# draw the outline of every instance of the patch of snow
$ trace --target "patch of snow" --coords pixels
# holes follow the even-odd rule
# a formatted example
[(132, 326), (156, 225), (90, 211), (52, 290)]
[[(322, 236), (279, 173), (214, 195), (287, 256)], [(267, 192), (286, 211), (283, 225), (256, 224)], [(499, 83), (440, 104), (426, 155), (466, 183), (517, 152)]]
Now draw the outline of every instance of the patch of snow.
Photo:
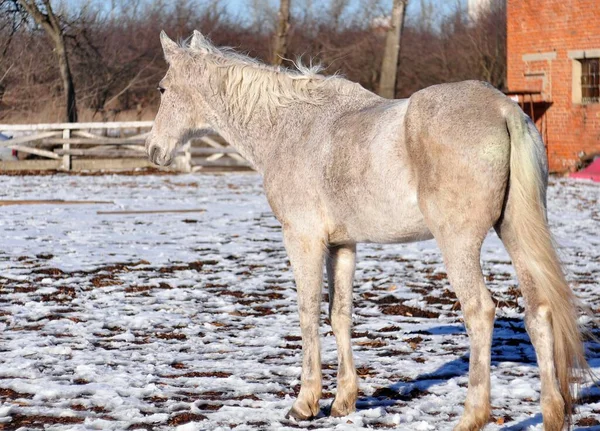
[[(116, 204), (66, 205), (29, 205), (0, 207), (0, 329), (3, 335), (0, 359), (0, 422), (7, 424), (24, 416), (53, 430), (179, 429), (184, 430), (287, 430), (300, 428), (352, 430), (396, 425), (399, 430), (451, 430), (461, 414), (466, 393), (469, 342), (435, 241), (400, 245), (359, 245), (354, 296), (353, 343), (361, 390), (357, 411), (345, 418), (332, 418), (322, 414), (312, 422), (295, 423), (284, 417), (297, 394), (300, 376), (301, 346), (294, 285), (280, 231), (263, 194), (260, 177), (254, 174), (139, 176), (1, 176), (0, 199), (61, 199), (111, 201)], [(523, 325), (523, 303), (516, 295), (516, 278), (508, 256), (495, 234), (487, 237), (481, 253), (485, 279), (498, 304), (492, 351), (492, 415), (504, 421), (490, 423), (486, 430), (542, 429), (539, 400), (540, 386), (535, 354)], [(549, 218), (572, 287), (596, 314), (600, 309), (600, 185), (581, 181), (553, 180), (548, 192)], [(328, 304), (324, 301), (321, 327), (324, 386), (323, 413), (336, 392), (336, 345), (325, 319)], [(587, 397), (574, 419), (598, 417), (600, 393), (586, 384), (582, 390)], [(201, 209), (205, 212), (137, 214), (97, 214), (101, 211)], [(600, 373), (600, 345), (587, 343), (592, 370)], [(412, 317), (390, 307), (399, 303), (427, 313)]]

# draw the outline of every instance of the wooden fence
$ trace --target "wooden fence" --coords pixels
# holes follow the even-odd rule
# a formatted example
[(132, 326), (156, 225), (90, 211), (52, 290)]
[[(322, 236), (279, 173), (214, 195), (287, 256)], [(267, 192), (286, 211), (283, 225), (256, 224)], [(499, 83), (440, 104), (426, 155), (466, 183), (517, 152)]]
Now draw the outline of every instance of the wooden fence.
[[(13, 138), (0, 142), (0, 147), (5, 147), (30, 156), (22, 160), (0, 160), (0, 170), (59, 170), (70, 171), (129, 170), (153, 166), (148, 160), (144, 146), (145, 140), (153, 123), (149, 121), (132, 122), (78, 123), (15, 125), (0, 124), (0, 132)], [(220, 168), (249, 168), (248, 163), (220, 137), (215, 135), (205, 137), (186, 143), (175, 157), (173, 165), (168, 169), (186, 172), (195, 171), (209, 167)]]

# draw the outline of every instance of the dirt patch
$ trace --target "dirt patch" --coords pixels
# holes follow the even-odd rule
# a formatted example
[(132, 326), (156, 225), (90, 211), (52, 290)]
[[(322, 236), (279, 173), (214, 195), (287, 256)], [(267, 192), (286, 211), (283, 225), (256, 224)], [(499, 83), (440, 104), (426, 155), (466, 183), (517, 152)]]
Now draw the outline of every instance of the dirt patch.
[(151, 286), (129, 286), (131, 287), (127, 287), (123, 290), (127, 293), (133, 293), (146, 292), (152, 290), (153, 287)]
[(36, 274), (46, 275), (54, 277), (58, 277), (64, 275), (63, 271), (57, 268), (46, 268), (42, 269), (38, 269), (31, 271)]
[(200, 414), (184, 413), (171, 417), (168, 422), (168, 425), (173, 427), (182, 425), (190, 422), (194, 422), (201, 421), (207, 419), (207, 417)]
[(186, 334), (180, 333), (159, 333), (155, 334), (156, 338), (167, 340), (186, 340), (187, 338)]
[(209, 391), (208, 392), (204, 392), (199, 394), (198, 397), (202, 399), (209, 400), (221, 400), (224, 398), (225, 392)]
[(422, 391), (415, 387), (412, 388), (407, 391), (401, 393), (392, 389), (388, 387), (378, 389), (373, 393), (372, 398), (379, 398), (405, 401), (409, 401), (413, 399), (421, 397), (427, 393), (426, 391)]
[(64, 286), (60, 286), (54, 293), (41, 295), (41, 301), (48, 302), (64, 303), (72, 301), (76, 296), (75, 288)]
[(0, 424), (0, 430), (13, 430), (24, 427), (30, 429), (44, 429), (50, 425), (67, 425), (80, 424), (84, 422), (84, 418), (76, 417), (58, 417), (37, 415), (29, 416), (18, 414), (11, 414), (12, 419), (11, 422)]
[(216, 411), (222, 408), (224, 406), (215, 404), (199, 403), (201, 404), (197, 404), (198, 409), (205, 411)]
[(370, 367), (366, 366), (364, 366), (356, 368), (357, 375), (364, 378), (367, 377), (372, 377), (377, 375), (377, 371), (374, 369)]
[(460, 308), (460, 304), (456, 297), (452, 298), (444, 297), (438, 297), (430, 295), (426, 295), (428, 296), (423, 297), (423, 299), (427, 304), (434, 305), (452, 305)]
[(299, 345), (285, 344), (287, 345), (283, 346), (284, 349), (299, 350), (301, 350), (303, 346)]
[(223, 372), (215, 371), (217, 372), (190, 372), (182, 374), (164, 375), (163, 378), (178, 378), (182, 377), (189, 378), (212, 377), (221, 378), (226, 378), (231, 376), (231, 373)]
[(99, 288), (111, 286), (119, 285), (123, 284), (120, 281), (116, 280), (114, 275), (112, 274), (106, 274), (104, 275), (99, 275), (92, 278), (90, 282), (94, 287)]
[(600, 421), (597, 418), (590, 416), (587, 417), (579, 419), (576, 423), (577, 426), (582, 426), (589, 427), (593, 426), (600, 425)]
[(437, 272), (435, 273), (426, 275), (426, 278), (430, 280), (435, 281), (446, 280), (447, 278), (447, 274), (444, 272)]
[(391, 305), (382, 307), (382, 313), (386, 315), (393, 315), (410, 317), (427, 318), (438, 318), (440, 315), (440, 313), (428, 310), (424, 310), (417, 308), (408, 306), (401, 304)]
[(382, 340), (370, 340), (368, 341), (356, 342), (355, 344), (358, 346), (373, 348), (380, 348), (386, 346), (387, 346), (387, 342), (386, 342)]
[(393, 349), (391, 350), (384, 350), (377, 354), (377, 356), (383, 357), (400, 356), (405, 356), (409, 355), (409, 352), (408, 352)]
[(416, 350), (421, 342), (423, 341), (423, 338), (419, 336), (415, 337), (414, 337), (404, 340), (407, 344), (408, 343), (412, 350)]
[(401, 330), (401, 328), (397, 326), (389, 326), (379, 329), (379, 332), (397, 332)]
[(48, 260), (53, 258), (55, 256), (49, 253), (46, 254), (44, 253), (41, 254), (37, 254), (36, 257), (37, 258), (41, 260)]
[(0, 388), (0, 399), (6, 400), (7, 399), (13, 400), (21, 398), (24, 399), (29, 399), (33, 398), (33, 395), (31, 394), (20, 393), (8, 388)]

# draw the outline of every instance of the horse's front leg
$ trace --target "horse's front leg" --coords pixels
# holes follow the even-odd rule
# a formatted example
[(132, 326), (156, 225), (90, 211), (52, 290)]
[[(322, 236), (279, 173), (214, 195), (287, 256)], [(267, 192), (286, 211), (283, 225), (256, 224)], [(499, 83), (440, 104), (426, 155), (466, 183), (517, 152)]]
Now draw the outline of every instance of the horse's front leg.
[(327, 257), (327, 270), (329, 290), (329, 309), (331, 325), (337, 342), (338, 358), (337, 394), (331, 407), (331, 415), (336, 417), (348, 415), (354, 411), (358, 394), (357, 376), (352, 354), (351, 337), (352, 309), (352, 289), (355, 266), (356, 245), (333, 246), (329, 248), (329, 253)]
[(322, 380), (319, 332), (320, 307), (322, 295), (323, 265), (325, 250), (323, 238), (315, 236), (312, 233), (285, 228), (284, 233), (284, 240), (296, 282), (302, 341), (302, 364), (301, 387), (298, 397), (287, 416), (300, 420), (305, 420), (315, 417), (319, 411), (319, 402), (322, 392)]

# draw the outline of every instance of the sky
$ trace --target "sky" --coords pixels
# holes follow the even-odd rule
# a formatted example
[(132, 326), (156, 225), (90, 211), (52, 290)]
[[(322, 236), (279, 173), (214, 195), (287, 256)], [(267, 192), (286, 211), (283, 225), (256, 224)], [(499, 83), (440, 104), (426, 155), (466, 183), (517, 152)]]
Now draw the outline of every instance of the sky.
[[(456, 7), (457, 3), (464, 7), (466, 3), (466, 0), (409, 0), (407, 14), (408, 17), (413, 17), (418, 15), (421, 9), (421, 5), (423, 2), (433, 4), (433, 6), (444, 14), (452, 10)], [(249, 11), (251, 0), (222, 0), (222, 2), (231, 15), (249, 14)], [(350, 0), (350, 9), (358, 9), (364, 0)], [(390, 10), (393, 0), (380, 0), (383, 5), (389, 3)], [(316, 6), (326, 2), (322, 0), (313, 0), (313, 4)], [(277, 6), (278, 1), (276, 0), (262, 0)], [(294, 4), (294, 0), (292, 0), (292, 8)]]
[[(439, 14), (440, 17), (455, 9), (458, 4), (465, 6), (466, 0), (409, 0), (407, 14), (408, 19), (414, 18), (418, 16), (421, 10), (423, 4), (431, 4)], [(221, 4), (224, 6), (226, 11), (232, 16), (242, 18), (241, 21), (245, 21), (245, 17), (251, 18), (252, 14), (251, 8), (253, 3), (266, 3), (276, 8), (280, 0), (221, 0)], [(72, 10), (79, 8), (84, 4), (91, 3), (96, 6), (110, 10), (114, 0), (53, 0), (54, 7), (66, 4), (68, 8)], [(355, 11), (361, 8), (367, 0), (350, 0), (349, 9), (346, 15), (351, 15), (353, 10)], [(320, 8), (331, 0), (308, 0), (312, 2), (314, 8)], [(380, 0), (384, 14), (387, 4), (390, 11), (393, 0)], [(307, 0), (291, 0), (292, 4), (292, 13), (294, 13), (294, 6), (300, 4), (306, 4)], [(210, 0), (180, 0), (183, 1), (197, 1), (200, 5), (208, 3)], [(171, 4), (178, 0), (165, 0), (167, 4)]]

